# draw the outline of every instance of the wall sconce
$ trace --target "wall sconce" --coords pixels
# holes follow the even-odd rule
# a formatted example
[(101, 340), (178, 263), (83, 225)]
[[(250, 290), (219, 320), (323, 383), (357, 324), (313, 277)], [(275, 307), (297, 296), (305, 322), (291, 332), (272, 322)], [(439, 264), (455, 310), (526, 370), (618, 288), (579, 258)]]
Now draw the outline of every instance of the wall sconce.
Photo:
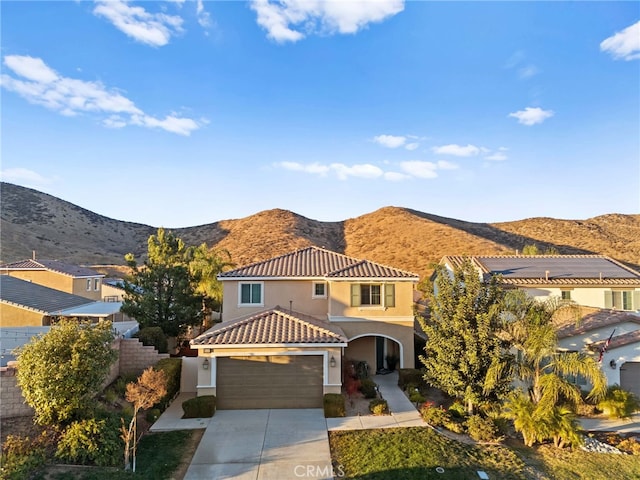
[(205, 358), (202, 364), (202, 368), (205, 370), (208, 370), (209, 368), (209, 362), (208, 358)]
[(332, 368), (336, 367), (337, 364), (335, 359), (333, 355), (332, 355), (329, 363)]
[(614, 359), (612, 359), (609, 363), (610, 368), (615, 369), (616, 369), (616, 360)]

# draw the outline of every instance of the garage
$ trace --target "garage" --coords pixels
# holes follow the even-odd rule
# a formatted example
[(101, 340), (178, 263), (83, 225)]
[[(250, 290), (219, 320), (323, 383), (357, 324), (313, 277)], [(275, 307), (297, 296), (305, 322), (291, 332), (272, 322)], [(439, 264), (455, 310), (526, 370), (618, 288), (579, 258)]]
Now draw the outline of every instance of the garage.
[(620, 368), (620, 386), (624, 389), (630, 391), (639, 396), (640, 396), (640, 362), (625, 362)]
[(279, 355), (257, 356), (217, 357), (217, 404), (219, 409), (322, 408), (323, 398), (323, 355)]

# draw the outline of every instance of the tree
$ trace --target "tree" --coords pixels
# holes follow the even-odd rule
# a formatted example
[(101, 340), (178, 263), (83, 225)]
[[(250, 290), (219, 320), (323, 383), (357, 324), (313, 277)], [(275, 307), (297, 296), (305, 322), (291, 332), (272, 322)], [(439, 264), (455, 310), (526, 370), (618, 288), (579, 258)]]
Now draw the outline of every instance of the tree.
[(136, 466), (136, 453), (138, 440), (137, 433), (137, 419), (139, 411), (150, 408), (161, 400), (167, 394), (167, 381), (165, 373), (160, 370), (154, 370), (153, 367), (148, 367), (138, 378), (136, 383), (132, 382), (126, 385), (126, 400), (132, 403), (134, 408), (133, 416), (127, 428), (124, 424), (124, 419), (122, 419), (121, 436), (125, 443), (124, 458), (125, 466), (125, 470), (131, 469), (130, 457), (133, 456), (133, 472), (135, 472)]
[(62, 320), (43, 336), (35, 338), (18, 351), (18, 361), (17, 380), (27, 403), (35, 409), (35, 422), (42, 425), (66, 426), (75, 420), (86, 418), (95, 403), (94, 398), (100, 391), (113, 363), (117, 357), (117, 351), (112, 348), (111, 344), (114, 338), (111, 322), (106, 321), (95, 324), (73, 320)]
[(133, 273), (124, 283), (125, 295), (123, 302), (122, 311), (137, 320), (141, 328), (158, 326), (169, 336), (179, 336), (189, 325), (199, 325), (202, 315), (201, 306), (203, 297), (196, 292), (192, 276), (189, 271), (187, 260), (188, 250), (180, 239), (160, 227), (155, 235), (150, 236), (148, 242), (148, 257), (140, 268), (132, 254), (127, 254), (126, 260)]
[(429, 384), (465, 401), (469, 414), (473, 413), (474, 406), (483, 400), (497, 399), (509, 390), (510, 380), (505, 373), (504, 378), (493, 379), (490, 389), (486, 387), (487, 373), (493, 364), (504, 363), (509, 345), (497, 335), (501, 328), (499, 308), (504, 294), (498, 278), (494, 276), (486, 280), (482, 279), (470, 260), (466, 259), (460, 267), (455, 268), (452, 276), (442, 265), (436, 268), (435, 293), (432, 289), (428, 294), (429, 302), (429, 319), (418, 317), (422, 327), (427, 336), (425, 355), (419, 358), (425, 366), (425, 379)]

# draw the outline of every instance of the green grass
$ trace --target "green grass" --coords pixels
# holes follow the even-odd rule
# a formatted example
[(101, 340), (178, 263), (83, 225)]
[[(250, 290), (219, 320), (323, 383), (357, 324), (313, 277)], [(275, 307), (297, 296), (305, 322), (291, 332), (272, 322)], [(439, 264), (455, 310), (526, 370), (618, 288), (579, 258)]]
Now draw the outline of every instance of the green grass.
[[(468, 445), (444, 437), (426, 427), (389, 429), (329, 432), (333, 462), (345, 472), (344, 479), (380, 480), (447, 479), (456, 480), (477, 479), (477, 470), (484, 470), (491, 479), (524, 479), (573, 480), (577, 479), (600, 480), (617, 480), (640, 478), (640, 456), (589, 453), (582, 451), (559, 450), (547, 445), (534, 448), (510, 448), (502, 446)], [(443, 467), (444, 473), (436, 473), (436, 467)]]
[(62, 473), (43, 474), (37, 479), (64, 480), (129, 480), (133, 479), (148, 480), (157, 480), (170, 479), (180, 464), (190, 439), (196, 431), (176, 431), (147, 434), (141, 439), (137, 454), (136, 473), (126, 472), (122, 469), (106, 468), (95, 467), (90, 469), (72, 470)]

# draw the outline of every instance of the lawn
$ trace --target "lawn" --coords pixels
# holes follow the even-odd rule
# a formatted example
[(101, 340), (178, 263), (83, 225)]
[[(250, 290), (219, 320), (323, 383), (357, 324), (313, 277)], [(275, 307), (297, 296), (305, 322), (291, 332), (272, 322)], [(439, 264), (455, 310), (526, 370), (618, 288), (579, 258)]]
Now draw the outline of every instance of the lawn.
[(156, 480), (182, 478), (188, 466), (196, 446), (202, 434), (202, 430), (190, 430), (186, 431), (176, 431), (148, 434), (141, 439), (137, 455), (136, 473), (126, 472), (122, 469), (93, 467), (85, 468), (70, 467), (66, 468), (51, 468), (35, 477), (38, 480), (130, 480), (134, 479), (147, 480)]
[[(400, 480), (449, 479), (453, 480), (478, 479), (477, 470), (484, 470), (491, 479), (560, 480), (571, 479), (608, 480), (640, 478), (640, 457), (591, 453), (580, 451), (559, 451), (547, 446), (531, 449), (500, 446), (468, 445), (443, 437), (428, 427), (330, 432), (330, 445), (336, 471), (340, 468), (346, 474), (341, 478), (371, 480), (396, 479)], [(436, 471), (437, 466), (444, 470), (443, 474)]]

